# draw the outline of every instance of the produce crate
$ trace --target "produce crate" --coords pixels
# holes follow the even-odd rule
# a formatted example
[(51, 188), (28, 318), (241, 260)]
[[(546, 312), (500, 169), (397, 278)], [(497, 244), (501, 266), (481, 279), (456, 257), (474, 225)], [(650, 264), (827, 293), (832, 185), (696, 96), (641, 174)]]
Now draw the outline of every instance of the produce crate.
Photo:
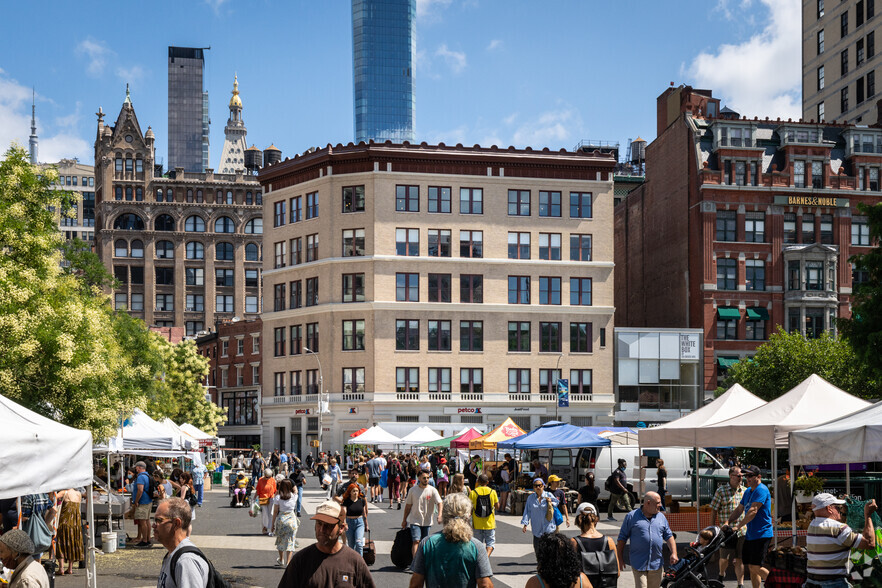
[(701, 530), (713, 524), (713, 511), (702, 511), (700, 514), (700, 528), (696, 530), (696, 513), (694, 512), (664, 513), (670, 527), (673, 532), (690, 532), (697, 533)]

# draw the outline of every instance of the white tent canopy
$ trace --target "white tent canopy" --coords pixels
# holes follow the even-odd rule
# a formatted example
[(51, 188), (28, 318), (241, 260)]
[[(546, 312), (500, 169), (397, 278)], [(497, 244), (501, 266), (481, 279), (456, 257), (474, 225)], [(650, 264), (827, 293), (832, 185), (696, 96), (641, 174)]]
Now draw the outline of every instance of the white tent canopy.
[(711, 426), (751, 411), (767, 403), (751, 393), (740, 385), (736, 384), (709, 404), (678, 419), (655, 427), (639, 430), (640, 445), (646, 447), (668, 447), (672, 446), (697, 447), (702, 445), (721, 446), (726, 444), (715, 442), (703, 443), (698, 440), (698, 431), (703, 427)]
[(182, 449), (199, 449), (198, 440), (183, 430), (170, 419), (166, 416), (160, 423), (173, 433), (176, 439)]
[(796, 464), (829, 464), (882, 461), (882, 401), (854, 413), (818, 426), (790, 433), (790, 450), (791, 460)]
[(401, 439), (401, 443), (416, 446), (441, 439), (442, 437), (427, 427), (425, 426), (421, 426), (402, 438)]
[(0, 420), (3, 424), (3, 432), (0, 436), (0, 471), (5, 472), (0, 481), (0, 498), (12, 498), (29, 494), (42, 493), (74, 487), (90, 486), (92, 479), (92, 436), (90, 432), (68, 427), (29, 410), (0, 395)]
[(759, 448), (788, 447), (788, 433), (818, 425), (868, 407), (870, 403), (849, 394), (834, 386), (816, 374), (812, 374), (789, 392), (751, 411), (711, 426), (705, 426), (695, 431), (695, 446), (734, 446)]
[(166, 451), (181, 451), (181, 445), (174, 434), (166, 427), (153, 419), (139, 409), (135, 409), (134, 414), (124, 421), (122, 428), (118, 430), (116, 436), (109, 440), (109, 444), (95, 448), (95, 451), (117, 453), (123, 451), (148, 454), (153, 450)]
[(401, 444), (402, 440), (389, 433), (380, 427), (375, 425), (360, 435), (349, 440), (347, 444), (374, 445), (390, 445)]
[(198, 440), (209, 439), (216, 438), (202, 431), (196, 427), (188, 423), (183, 423), (185, 424), (180, 425), (180, 429), (192, 437)]

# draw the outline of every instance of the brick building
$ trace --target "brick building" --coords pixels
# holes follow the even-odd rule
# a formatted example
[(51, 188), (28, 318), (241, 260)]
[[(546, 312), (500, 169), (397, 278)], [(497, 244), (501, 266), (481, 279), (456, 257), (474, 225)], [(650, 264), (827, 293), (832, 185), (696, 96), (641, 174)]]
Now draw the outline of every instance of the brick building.
[(704, 329), (704, 390), (711, 393), (731, 363), (752, 354), (779, 325), (810, 337), (835, 328), (834, 318), (849, 316), (853, 279), (865, 279), (865, 274), (847, 262), (851, 255), (867, 251), (870, 244), (867, 221), (856, 208), (858, 203), (874, 204), (882, 201), (879, 176), (882, 165), (882, 128), (774, 120), (749, 120), (720, 105), (710, 91), (683, 86), (668, 89), (658, 97), (658, 134), (646, 151), (646, 183), (628, 195), (615, 209), (616, 322), (622, 326), (689, 327)]

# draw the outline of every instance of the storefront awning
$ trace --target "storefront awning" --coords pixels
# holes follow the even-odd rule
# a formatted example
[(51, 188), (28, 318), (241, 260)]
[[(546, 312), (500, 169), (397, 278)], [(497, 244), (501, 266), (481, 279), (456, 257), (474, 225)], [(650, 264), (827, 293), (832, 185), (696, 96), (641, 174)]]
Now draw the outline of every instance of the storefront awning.
[(757, 307), (749, 307), (746, 309), (747, 315), (747, 320), (754, 321), (765, 321), (769, 320), (769, 314), (767, 308)]
[(718, 364), (721, 368), (728, 369), (741, 359), (737, 357), (717, 357)]
[(735, 320), (739, 320), (741, 315), (738, 308), (734, 307), (719, 307), (717, 310), (720, 319)]

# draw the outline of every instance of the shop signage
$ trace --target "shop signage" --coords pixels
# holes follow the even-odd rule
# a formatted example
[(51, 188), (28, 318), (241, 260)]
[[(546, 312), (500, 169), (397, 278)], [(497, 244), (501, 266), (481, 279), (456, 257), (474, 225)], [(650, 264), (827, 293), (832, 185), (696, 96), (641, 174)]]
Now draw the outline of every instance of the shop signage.
[(307, 415), (312, 414), (311, 409), (307, 408), (302, 408), (298, 409), (295, 409), (294, 414), (297, 415)]
[(680, 360), (698, 360), (700, 351), (699, 346), (700, 336), (697, 334), (680, 334)]
[(795, 206), (808, 206), (835, 207), (849, 208), (849, 199), (820, 196), (802, 195), (777, 195), (773, 198), (776, 205)]
[(505, 415), (544, 414), (547, 412), (545, 407), (517, 406), (515, 407), (444, 407), (443, 414), (462, 414), (499, 415)]
[(358, 408), (356, 407), (350, 407), (349, 410), (348, 414), (358, 414)]

